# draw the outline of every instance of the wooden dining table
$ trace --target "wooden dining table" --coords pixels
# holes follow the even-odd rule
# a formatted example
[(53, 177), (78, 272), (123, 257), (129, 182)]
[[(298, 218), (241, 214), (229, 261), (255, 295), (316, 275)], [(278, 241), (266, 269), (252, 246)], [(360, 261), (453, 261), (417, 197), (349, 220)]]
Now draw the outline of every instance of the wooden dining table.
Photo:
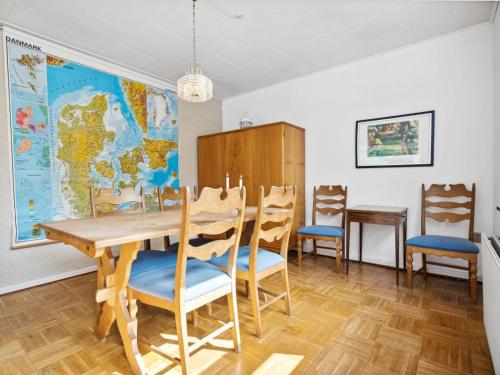
[[(123, 343), (128, 361), (132, 371), (136, 374), (145, 374), (145, 364), (138, 349), (137, 320), (131, 317), (136, 315), (130, 313), (127, 301), (126, 289), (130, 275), (132, 263), (136, 258), (142, 241), (150, 239), (179, 234), (181, 227), (181, 208), (160, 212), (140, 213), (106, 216), (96, 218), (74, 219), (42, 223), (40, 227), (45, 230), (46, 238), (73, 246), (87, 255), (97, 259), (98, 266), (104, 274), (105, 282), (98, 286), (96, 294), (96, 302), (100, 303), (95, 333), (103, 339), (108, 335), (113, 324), (116, 320)], [(245, 207), (244, 223), (252, 223), (256, 217), (257, 207)], [(199, 215), (191, 219), (196, 223), (219, 220), (221, 216), (207, 215)], [(116, 264), (111, 250), (113, 246), (120, 247), (120, 256)], [(242, 235), (242, 244), (249, 240), (252, 225), (247, 225), (246, 236)]]

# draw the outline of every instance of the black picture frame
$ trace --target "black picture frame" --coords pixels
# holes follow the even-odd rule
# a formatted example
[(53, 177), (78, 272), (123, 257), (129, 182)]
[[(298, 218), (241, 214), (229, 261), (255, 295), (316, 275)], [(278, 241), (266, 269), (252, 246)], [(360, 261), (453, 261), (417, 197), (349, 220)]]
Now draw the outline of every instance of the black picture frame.
[[(409, 167), (430, 167), (434, 166), (434, 143), (435, 133), (434, 135), (435, 127), (435, 110), (431, 110), (427, 111), (417, 112), (398, 115), (374, 118), (356, 121), (355, 136), (355, 166), (357, 169), (372, 168), (386, 168)], [(398, 118), (422, 116), (426, 115), (430, 115), (430, 127), (429, 131), (430, 135), (429, 144), (430, 150), (429, 157), (429, 161), (425, 163), (390, 164), (372, 165), (361, 165), (360, 163), (358, 143), (359, 133), (359, 128), (363, 123), (387, 120)]]

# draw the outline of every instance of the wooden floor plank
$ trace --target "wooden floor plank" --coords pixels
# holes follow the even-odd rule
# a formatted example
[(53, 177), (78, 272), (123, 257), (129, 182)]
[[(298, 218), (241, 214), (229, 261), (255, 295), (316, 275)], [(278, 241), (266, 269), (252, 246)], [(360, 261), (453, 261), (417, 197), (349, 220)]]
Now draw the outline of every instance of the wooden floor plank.
[[(251, 312), (250, 300), (240, 293), (238, 303), (242, 341), (242, 353), (234, 353), (231, 349), (231, 335), (227, 333), (192, 355), (192, 368), (202, 374), (389, 374), (447, 375), (452, 374), (494, 374), (482, 319), (482, 305), (469, 303), (467, 282), (428, 276), (426, 283), (420, 275), (416, 277), (413, 291), (408, 290), (403, 283), (399, 288), (394, 285), (394, 271), (386, 268), (352, 263), (349, 276), (335, 272), (335, 259), (323, 257), (304, 259), (301, 270), (291, 258), (289, 268), (292, 302), (292, 316), (286, 315), (282, 304), (277, 303), (262, 312), (263, 334), (260, 339), (255, 336), (253, 318), (244, 312)], [(93, 332), (96, 318), (95, 303), (95, 274), (88, 274), (0, 297), (0, 374), (79, 374), (94, 375), (130, 373), (117, 328), (113, 326), (110, 336), (103, 342)], [(168, 352), (177, 353), (175, 322), (172, 314), (156, 308), (139, 305), (139, 334)], [(149, 374), (178, 374), (180, 368), (141, 344), (141, 350)], [(210, 320), (200, 316), (197, 327), (189, 324), (190, 341), (194, 341), (215, 326)], [(226, 300), (219, 300), (213, 306), (215, 318), (228, 319)], [(280, 277), (273, 276), (262, 282), (264, 288), (279, 291)]]

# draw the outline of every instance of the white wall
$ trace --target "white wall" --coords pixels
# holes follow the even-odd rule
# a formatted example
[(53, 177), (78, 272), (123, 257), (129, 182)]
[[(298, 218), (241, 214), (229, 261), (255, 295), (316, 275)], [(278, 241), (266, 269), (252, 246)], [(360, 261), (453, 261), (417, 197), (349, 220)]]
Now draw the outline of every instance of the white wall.
[[(495, 188), (494, 191), (494, 205), (500, 207), (500, 8), (497, 8), (496, 16), (493, 26), (493, 62), (493, 86), (493, 110), (494, 122), (493, 147), (494, 173)], [(494, 233), (500, 236), (500, 212), (494, 210)]]
[[(41, 246), (23, 249), (11, 250), (12, 228), (13, 223), (12, 212), (12, 193), (9, 187), (10, 182), (9, 159), (9, 125), (4, 114), (7, 110), (4, 75), (0, 73), (0, 182), (0, 201), (2, 205), (0, 212), (0, 294), (81, 273), (92, 271), (95, 267), (95, 261), (87, 257), (72, 247), (60, 245)], [(217, 98), (202, 105), (179, 102), (180, 146), (180, 171), (182, 184), (194, 185), (197, 180), (197, 157), (196, 138), (198, 134), (221, 131), (221, 101)], [(0, 72), (4, 72), (4, 62), (3, 49), (0, 47)], [(0, 39), (4, 36), (0, 33)]]
[[(420, 226), (419, 211), (421, 183), (438, 183), (477, 182), (476, 231), (492, 232), (492, 99), (492, 26), (488, 23), (345, 65), (223, 100), (223, 129), (228, 130), (237, 127), (239, 116), (248, 111), (256, 124), (283, 120), (304, 127), (306, 131), (306, 180), (307, 222), (310, 222), (311, 195), (313, 186), (321, 184), (345, 184), (349, 186), (348, 205), (367, 204), (409, 206), (408, 236), (419, 234)], [(435, 143), (435, 167), (413, 168), (355, 169), (354, 160), (355, 122), (362, 119), (416, 112), (426, 110), (436, 110)], [(394, 265), (394, 237), (392, 228), (366, 225), (363, 256), (366, 261)], [(352, 236), (351, 257), (357, 259), (357, 227)]]
[(191, 187), (197, 184), (198, 179), (197, 174), (198, 161), (197, 154), (197, 137), (201, 135), (218, 132), (222, 131), (222, 103), (220, 99), (213, 98), (211, 101), (203, 103), (191, 103), (183, 101), (179, 101), (179, 121), (181, 125), (180, 160), (180, 166), (182, 184), (187, 185)]

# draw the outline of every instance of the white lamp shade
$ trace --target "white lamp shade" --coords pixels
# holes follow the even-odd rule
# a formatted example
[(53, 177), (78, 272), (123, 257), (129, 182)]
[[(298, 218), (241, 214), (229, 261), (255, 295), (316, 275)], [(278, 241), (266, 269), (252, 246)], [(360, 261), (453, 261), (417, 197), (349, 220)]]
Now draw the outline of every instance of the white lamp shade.
[(213, 83), (209, 78), (202, 74), (201, 68), (196, 65), (191, 65), (184, 76), (180, 77), (177, 82), (177, 94), (179, 98), (185, 101), (199, 103), (209, 101), (213, 96)]

